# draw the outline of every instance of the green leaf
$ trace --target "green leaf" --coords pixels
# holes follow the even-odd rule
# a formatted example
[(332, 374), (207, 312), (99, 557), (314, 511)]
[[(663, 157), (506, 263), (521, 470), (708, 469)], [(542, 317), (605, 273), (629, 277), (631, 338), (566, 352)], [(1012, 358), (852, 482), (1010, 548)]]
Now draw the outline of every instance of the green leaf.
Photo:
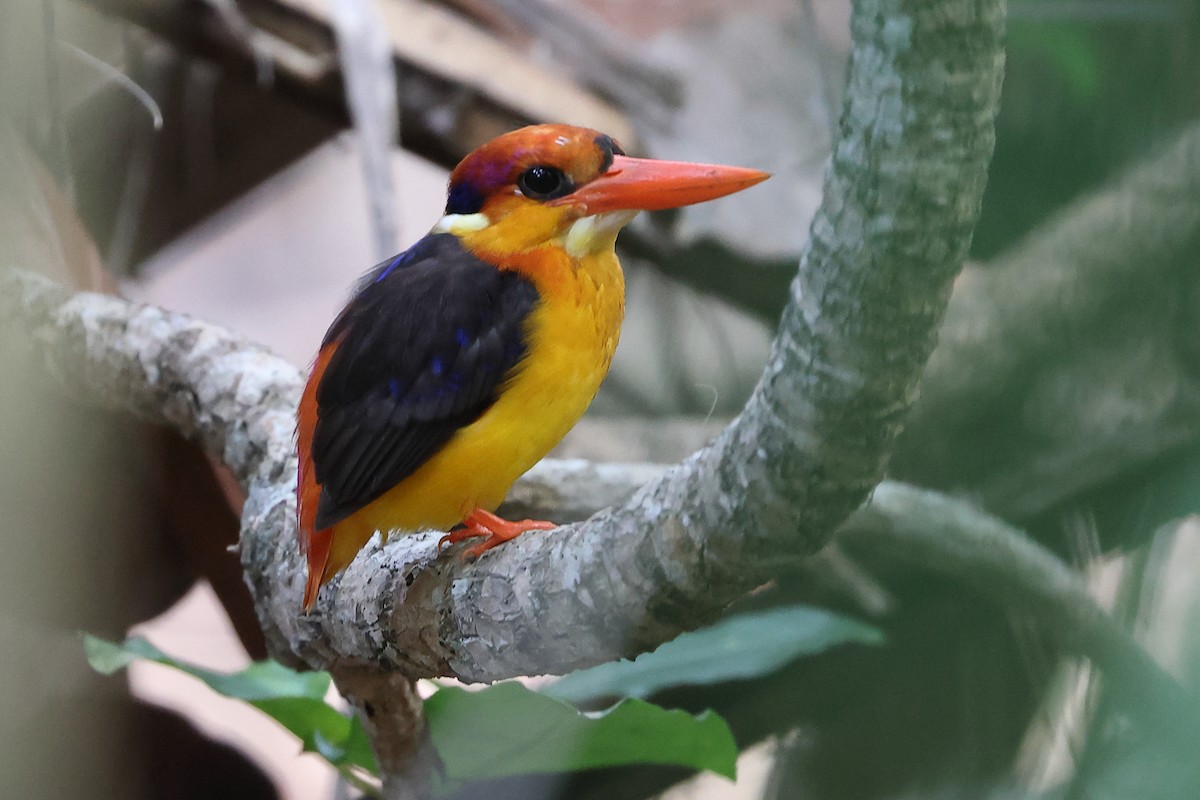
[(377, 766), (366, 735), (356, 718), (346, 716), (323, 701), (331, 682), (330, 676), (323, 672), (299, 673), (273, 661), (256, 662), (236, 673), (224, 673), (203, 668), (169, 657), (144, 639), (132, 637), (120, 645), (85, 634), (84, 644), (89, 664), (100, 673), (110, 675), (140, 658), (180, 670), (199, 679), (221, 695), (247, 702), (270, 716), (300, 739), (306, 751), (318, 752), (337, 767), (355, 766), (376, 773)]
[(136, 661), (146, 657), (130, 648), (95, 637), (89, 634), (84, 634), (83, 639), (86, 656), (89, 664), (94, 670), (104, 675), (112, 675)]
[(695, 717), (683, 711), (664, 709), (639, 700), (625, 700), (603, 713), (586, 714), (567, 704), (510, 681), (477, 692), (445, 686), (425, 702), (431, 738), (444, 763), (447, 779), (459, 781), (534, 773), (561, 772), (627, 764), (670, 764), (712, 771), (733, 779), (738, 748), (724, 720), (710, 711)]
[(356, 716), (352, 716), (350, 720), (351, 724), (346, 738), (340, 743), (344, 756), (341, 762), (334, 762), (339, 766), (357, 766), (373, 775), (379, 775), (378, 766), (369, 736)]
[(883, 639), (882, 633), (874, 627), (821, 609), (804, 606), (794, 606), (732, 616), (706, 629), (686, 633), (635, 659), (603, 664), (567, 675), (542, 689), (543, 693), (575, 703), (616, 696), (644, 697), (664, 688), (681, 685), (699, 685), (757, 677), (772, 673), (799, 657), (813, 655), (843, 643), (879, 644)]
[(300, 739), (306, 752), (317, 752), (335, 766), (357, 766), (374, 774), (378, 769), (368, 743), (365, 750), (359, 744), (368, 741), (356, 718), (346, 716), (322, 701), (302, 697), (266, 699), (246, 702), (267, 714)]
[(140, 637), (131, 637), (120, 645), (85, 634), (84, 643), (89, 663), (95, 669), (103, 674), (110, 675), (136, 660), (143, 659), (175, 668), (199, 679), (224, 696), (249, 701), (302, 697), (323, 700), (328, 691), (331, 681), (330, 676), (323, 672), (297, 672), (271, 660), (256, 662), (239, 672), (230, 674), (207, 669), (174, 659)]

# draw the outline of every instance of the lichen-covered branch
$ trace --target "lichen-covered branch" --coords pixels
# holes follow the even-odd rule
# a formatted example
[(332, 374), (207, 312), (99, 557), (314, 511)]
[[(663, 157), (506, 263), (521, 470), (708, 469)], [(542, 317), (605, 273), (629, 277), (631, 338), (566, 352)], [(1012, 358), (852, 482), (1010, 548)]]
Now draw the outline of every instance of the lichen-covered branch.
[[(240, 419), (252, 419), (257, 407), (269, 427), (277, 414), (290, 426), (290, 399), (299, 388), (299, 372), (245, 340), (186, 316), (135, 305), (103, 295), (71, 294), (40, 277), (9, 271), (0, 276), (0, 313), (31, 331), (55, 371), (68, 385), (86, 384), (89, 400), (133, 411), (158, 422), (174, 422), (185, 434), (211, 442), (239, 440)], [(1107, 671), (1127, 677), (1120, 684), (1159, 710), (1185, 701), (1178, 687), (1093, 603), (1081, 578), (1044, 549), (1005, 523), (959, 500), (886, 481), (874, 490), (871, 502), (853, 514), (837, 531), (838, 544), (868, 561), (892, 564), (906, 560), (959, 581), (1006, 607), (1030, 612), (1070, 650), (1085, 655)], [(508, 505), (514, 511), (567, 520), (583, 518), (627, 497), (671, 468), (654, 464), (596, 464), (581, 460), (545, 460), (514, 486)], [(364, 663), (358, 667), (333, 664), (345, 689), (371, 705), (375, 717), (385, 694), (394, 704), (406, 697), (406, 687)], [(227, 449), (232, 464), (253, 480), (274, 481), (277, 470), (251, 446)], [(217, 381), (205, 394), (207, 407), (227, 411), (202, 416), (183, 381), (195, 382), (203, 374)], [(390, 551), (375, 549), (362, 572), (368, 589), (371, 568), (389, 569)], [(293, 530), (287, 519), (271, 535), (286, 540)], [(186, 358), (166, 357), (181, 347), (189, 354)], [(179, 375), (180, 362), (198, 374)], [(421, 736), (418, 728), (405, 734), (410, 741)], [(172, 415), (171, 407), (189, 409)]]
[[(174, 426), (187, 435), (202, 440), (248, 482), (280, 482), (283, 494), (291, 493), (288, 471), (293, 405), (302, 380), (298, 370), (248, 341), (190, 317), (97, 294), (71, 294), (42, 278), (8, 271), (0, 295), (0, 316), (21, 325), (44, 349), (52, 368), (68, 387), (78, 387), (87, 399)], [(991, 539), (1007, 551), (997, 557), (982, 554), (971, 534), (985, 523), (994, 530), (1004, 526), (958, 502), (930, 495), (911, 495), (896, 484), (884, 484), (875, 493), (874, 503), (852, 516), (838, 535), (851, 546), (878, 554), (908, 554), (925, 565), (964, 578), (1011, 567), (1011, 575), (971, 581), (1003, 603), (1026, 603), (1061, 620), (1063, 630), (1085, 631), (1087, 626), (1061, 603), (1068, 589), (1080, 609), (1078, 583), (1052, 558), (1011, 557), (1010, 550), (1030, 547), (998, 534)], [(508, 503), (514, 511), (570, 520), (583, 518), (627, 497), (648, 482), (661, 477), (669, 467), (650, 464), (596, 464), (580, 460), (547, 460), (538, 465), (515, 486)], [(289, 547), (290, 521), (272, 534)], [(284, 446), (284, 451), (261, 448), (263, 443)], [(915, 548), (915, 534), (921, 534), (921, 549)], [(911, 503), (914, 496), (923, 498), (919, 508)], [(930, 504), (940, 504), (932, 514)]]
[(8, 270), (0, 297), (0, 317), (45, 353), (50, 371), (60, 378), (66, 390), (91, 404), (122, 410), (175, 429), (221, 459), (246, 486), (253, 480), (281, 479), (293, 455), (294, 416), (303, 378), (300, 370), (261, 346), (214, 325), (163, 309), (132, 304), (115, 296), (89, 293), (72, 294), (41, 276)]

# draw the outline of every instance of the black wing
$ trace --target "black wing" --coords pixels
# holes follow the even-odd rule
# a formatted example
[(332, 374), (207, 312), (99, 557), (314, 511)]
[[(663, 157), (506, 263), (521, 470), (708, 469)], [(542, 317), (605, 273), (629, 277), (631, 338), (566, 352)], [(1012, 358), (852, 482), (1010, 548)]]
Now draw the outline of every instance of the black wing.
[(324, 346), (337, 345), (316, 388), (318, 415), (311, 448), (316, 480), (322, 486), (315, 526), (320, 531), (369, 503), (419, 468), (460, 428), (474, 421), (493, 403), (504, 381), (516, 370), (526, 351), (525, 320), (539, 298), (532, 283), (514, 272), (500, 271), (473, 256), (450, 234), (430, 234), (394, 260), (379, 265), (364, 278), (354, 298), (327, 332)]

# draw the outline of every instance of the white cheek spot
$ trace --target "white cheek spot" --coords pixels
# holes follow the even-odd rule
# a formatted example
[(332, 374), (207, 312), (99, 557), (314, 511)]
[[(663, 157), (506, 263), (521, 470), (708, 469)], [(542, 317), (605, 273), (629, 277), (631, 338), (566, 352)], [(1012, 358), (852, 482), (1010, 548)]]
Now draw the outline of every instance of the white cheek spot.
[(491, 223), (490, 219), (483, 213), (475, 213), (473, 214), (445, 214), (433, 227), (431, 233), (442, 233), (463, 234), (482, 230), (488, 227)]
[(595, 252), (609, 243), (618, 231), (626, 225), (637, 215), (638, 211), (617, 211), (587, 216), (575, 221), (570, 228), (565, 239), (565, 249), (572, 258), (582, 258)]

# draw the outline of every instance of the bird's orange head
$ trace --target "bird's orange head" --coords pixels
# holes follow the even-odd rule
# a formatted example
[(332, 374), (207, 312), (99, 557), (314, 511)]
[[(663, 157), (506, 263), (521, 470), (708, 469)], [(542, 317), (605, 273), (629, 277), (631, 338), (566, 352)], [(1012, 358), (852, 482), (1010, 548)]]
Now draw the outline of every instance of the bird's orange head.
[(434, 230), (457, 234), (472, 251), (490, 260), (548, 245), (563, 246), (575, 258), (611, 248), (617, 232), (640, 211), (673, 208), (713, 199), (747, 188), (769, 177), (765, 172), (746, 168), (629, 158), (612, 138), (593, 129), (555, 124), (529, 126), (500, 136), (469, 154), (453, 171), (450, 178), (446, 215)]

